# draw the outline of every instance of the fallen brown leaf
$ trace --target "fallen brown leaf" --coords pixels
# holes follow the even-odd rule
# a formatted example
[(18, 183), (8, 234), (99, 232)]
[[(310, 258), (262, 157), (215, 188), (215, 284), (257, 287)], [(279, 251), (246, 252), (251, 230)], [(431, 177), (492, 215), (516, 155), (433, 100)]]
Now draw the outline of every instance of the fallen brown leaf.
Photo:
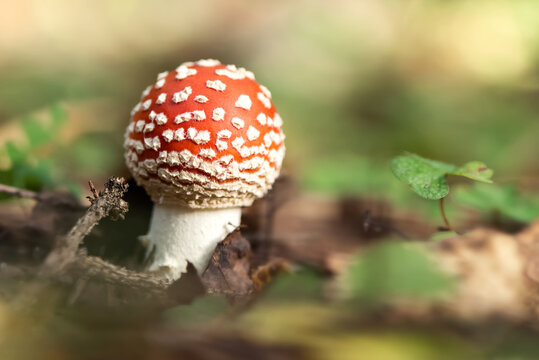
[(234, 297), (248, 295), (253, 291), (253, 282), (249, 276), (250, 270), (250, 264), (249, 259), (251, 255), (251, 250), (249, 242), (243, 237), (239, 231), (235, 231), (228, 235), (226, 239), (219, 243), (213, 254), (208, 266), (202, 276), (202, 281), (209, 293), (216, 293), (223, 294)]
[(445, 305), (450, 313), (467, 320), (484, 319), (491, 317), (500, 317), (524, 320), (529, 313), (528, 305), (530, 298), (530, 294), (524, 274), (527, 259), (523, 256), (516, 237), (490, 229), (479, 228), (466, 234), (443, 240), (434, 246), (434, 255), (444, 270), (458, 279), (457, 293)]

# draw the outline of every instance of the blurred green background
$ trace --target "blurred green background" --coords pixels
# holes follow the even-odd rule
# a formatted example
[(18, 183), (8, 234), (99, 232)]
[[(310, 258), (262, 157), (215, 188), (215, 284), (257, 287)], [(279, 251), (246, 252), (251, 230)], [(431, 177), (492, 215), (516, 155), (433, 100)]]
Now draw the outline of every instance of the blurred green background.
[[(495, 170), (496, 184), (513, 184), (528, 191), (539, 188), (539, 120), (539, 27), (537, 21), (539, 2), (533, 0), (443, 1), (352, 0), (326, 1), (141, 1), (20, 1), (0, 4), (0, 137), (3, 144), (12, 141), (21, 148), (25, 142), (23, 120), (30, 115), (46, 123), (50, 109), (60, 103), (67, 111), (67, 122), (46, 152), (40, 148), (26, 160), (31, 180), (24, 180), (25, 175), (4, 174), (3, 178), (27, 187), (61, 184), (76, 188), (73, 183), (125, 173), (122, 155), (122, 136), (132, 106), (158, 72), (174, 68), (183, 61), (209, 57), (248, 68), (274, 93), (274, 101), (285, 122), (287, 141), (286, 171), (295, 175), (306, 190), (334, 193), (361, 193), (385, 197), (397, 205), (411, 201), (407, 189), (395, 181), (388, 169), (388, 160), (404, 150), (456, 164), (477, 158)], [(3, 150), (0, 168), (9, 169), (16, 160)]]
[[(32, 189), (64, 187), (82, 195), (89, 179), (100, 185), (111, 175), (129, 176), (123, 162), (123, 135), (131, 109), (138, 101), (141, 92), (162, 71), (173, 69), (184, 61), (212, 58), (247, 68), (272, 91), (273, 100), (284, 121), (287, 151), (284, 171), (298, 180), (302, 191), (337, 196), (354, 194), (386, 200), (395, 207), (421, 212), (426, 218), (440, 222), (436, 203), (420, 199), (394, 178), (389, 169), (389, 160), (405, 151), (459, 165), (471, 160), (481, 160), (495, 171), (494, 186), (459, 187), (449, 198), (449, 215), (454, 218), (456, 202), (487, 212), (496, 211), (524, 223), (539, 217), (539, 0), (330, 0), (268, 1), (240, 0), (154, 1), (128, 0), (61, 1), (20, 0), (0, 2), (0, 182)], [(406, 359), (477, 358), (478, 349), (458, 338), (401, 329), (345, 334), (328, 331), (326, 319), (345, 317), (341, 305), (318, 304), (320, 282), (300, 277), (310, 304), (264, 307), (245, 316), (240, 323), (255, 331), (251, 335), (269, 341), (286, 338), (292, 343), (313, 343), (322, 349), (313, 358), (357, 358), (357, 346), (361, 346), (365, 358)], [(204, 298), (198, 307), (172, 309), (162, 317), (174, 324), (177, 313), (214, 316), (208, 309), (220, 312), (225, 301)], [(516, 341), (499, 342), (500, 352), (511, 346), (526, 350), (536, 339)], [(0, 302), (0, 330), (11, 331), (10, 312)], [(369, 281), (362, 279), (357, 292), (368, 290)], [(438, 281), (436, 275), (424, 271), (425, 266), (416, 271)], [(369, 263), (357, 267), (371, 274)], [(409, 262), (417, 265), (415, 253)], [(59, 326), (59, 332), (74, 333)], [(295, 283), (287, 288), (302, 289)]]

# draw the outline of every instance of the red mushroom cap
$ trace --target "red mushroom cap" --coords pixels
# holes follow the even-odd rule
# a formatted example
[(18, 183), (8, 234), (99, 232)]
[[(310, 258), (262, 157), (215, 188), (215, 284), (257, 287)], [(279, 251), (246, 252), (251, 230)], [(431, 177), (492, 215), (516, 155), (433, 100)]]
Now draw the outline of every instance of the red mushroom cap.
[(125, 156), (127, 165), (139, 185), (143, 185), (156, 204), (181, 205), (196, 208), (213, 208), (247, 206), (270, 189), (279, 173), (285, 150), (283, 142), (282, 122), (273, 105), (270, 92), (255, 81), (253, 73), (231, 65), (222, 65), (216, 60), (207, 59), (183, 64), (173, 71), (158, 74), (156, 83), (145, 90), (140, 101), (132, 111), (132, 117), (125, 136)]

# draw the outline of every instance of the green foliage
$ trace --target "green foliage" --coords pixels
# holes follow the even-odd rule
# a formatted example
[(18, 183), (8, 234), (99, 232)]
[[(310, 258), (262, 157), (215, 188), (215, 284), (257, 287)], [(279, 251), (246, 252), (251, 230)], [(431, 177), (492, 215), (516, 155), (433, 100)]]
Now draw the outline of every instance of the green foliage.
[(449, 175), (463, 176), (476, 181), (491, 183), (491, 178), (494, 172), (483, 163), (478, 161), (469, 162), (460, 167), (438, 161), (427, 159), (415, 154), (407, 153), (406, 154), (395, 158), (391, 161), (391, 169), (394, 175), (401, 181), (409, 185), (415, 193), (426, 199), (438, 200), (446, 196), (449, 192), (449, 187), (445, 178)]
[(467, 188), (457, 189), (455, 196), (463, 204), (484, 212), (495, 213), (520, 222), (527, 223), (539, 218), (539, 196), (532, 194), (519, 193), (516, 188), (512, 186), (496, 187), (498, 186), (485, 186), (477, 183), (475, 186)]
[(52, 142), (59, 138), (59, 132), (61, 128), (67, 121), (67, 115), (64, 108), (59, 105), (56, 105), (50, 108), (50, 115), (48, 123), (43, 124), (32, 117), (27, 117), (23, 119), (22, 126), (27, 138), (30, 150)]
[(24, 63), (17, 63), (16, 69), (4, 69), (1, 76), (3, 80), (0, 84), (0, 107), (4, 116), (10, 117), (44, 108), (59, 101), (67, 101), (96, 96), (103, 96), (107, 93), (111, 80), (116, 74), (105, 74), (102, 66), (88, 72), (77, 71), (66, 73), (65, 71), (59, 72), (42, 67), (38, 69), (32, 66), (28, 68)]
[(57, 173), (57, 155), (61, 152), (57, 145), (59, 141), (61, 129), (67, 122), (67, 116), (64, 108), (58, 104), (50, 108), (50, 114), (47, 122), (43, 123), (32, 117), (28, 117), (24, 118), (21, 125), (27, 142), (19, 145), (12, 142), (7, 142), (3, 150), (10, 162), (10, 167), (7, 169), (0, 170), (0, 180), (4, 183), (14, 186), (38, 191), (45, 187), (50, 187), (58, 185), (62, 185), (75, 192), (78, 190), (78, 186), (67, 177)]
[(426, 253), (419, 248), (414, 246), (397, 242), (386, 242), (368, 250), (357, 258), (350, 266), (347, 271), (346, 280), (354, 299), (371, 303), (382, 303), (389, 299), (397, 297), (430, 299), (445, 295), (451, 291), (453, 286), (453, 280), (445, 274), (431, 261)]

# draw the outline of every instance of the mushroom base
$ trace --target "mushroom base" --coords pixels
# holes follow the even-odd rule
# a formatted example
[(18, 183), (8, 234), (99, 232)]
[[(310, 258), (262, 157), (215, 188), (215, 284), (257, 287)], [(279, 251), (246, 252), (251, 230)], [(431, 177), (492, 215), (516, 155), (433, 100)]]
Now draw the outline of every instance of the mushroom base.
[(182, 273), (186, 272), (188, 262), (192, 263), (200, 275), (204, 272), (216, 246), (220, 241), (224, 240), (227, 235), (240, 225), (241, 215), (241, 208), (203, 209), (195, 209), (183, 207), (155, 205), (153, 209), (149, 233), (141, 238), (147, 246), (147, 256), (152, 256), (148, 270), (169, 280), (175, 280), (181, 277)]

